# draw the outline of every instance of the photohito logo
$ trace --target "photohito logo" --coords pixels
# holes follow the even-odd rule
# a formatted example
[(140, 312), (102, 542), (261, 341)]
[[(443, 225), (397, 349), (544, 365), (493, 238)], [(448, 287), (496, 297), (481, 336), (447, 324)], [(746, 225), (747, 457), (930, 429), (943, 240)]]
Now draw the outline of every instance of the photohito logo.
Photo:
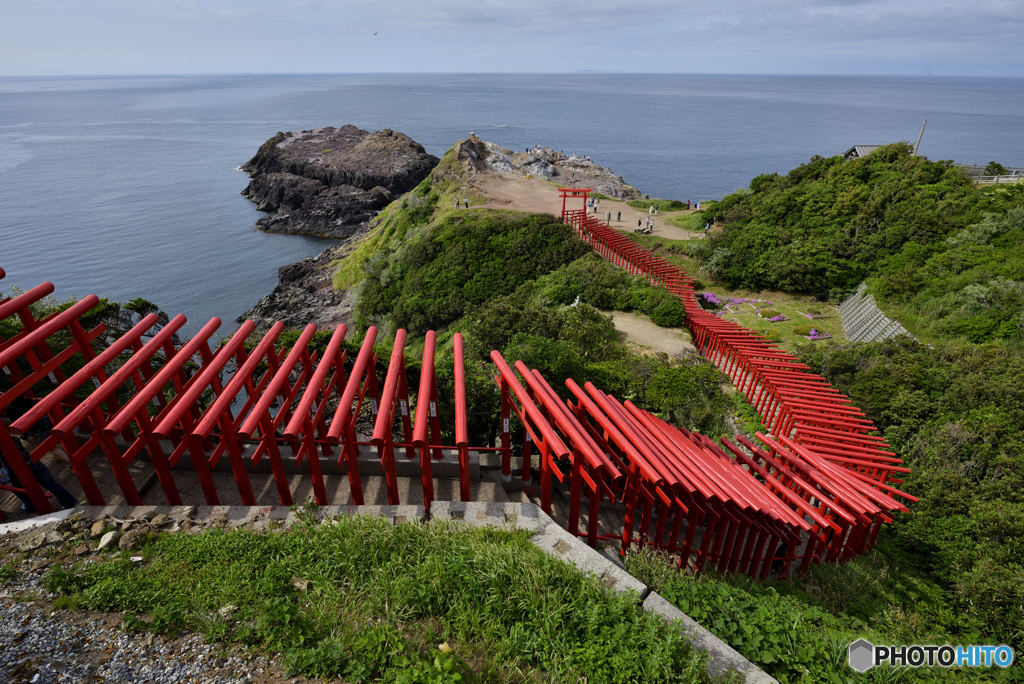
[(1006, 668), (1013, 664), (1015, 657), (1014, 649), (1005, 645), (950, 646), (944, 645), (876, 646), (864, 639), (859, 639), (848, 646), (848, 661), (851, 668), (860, 673), (882, 664), (893, 666), (989, 667), (994, 666)]

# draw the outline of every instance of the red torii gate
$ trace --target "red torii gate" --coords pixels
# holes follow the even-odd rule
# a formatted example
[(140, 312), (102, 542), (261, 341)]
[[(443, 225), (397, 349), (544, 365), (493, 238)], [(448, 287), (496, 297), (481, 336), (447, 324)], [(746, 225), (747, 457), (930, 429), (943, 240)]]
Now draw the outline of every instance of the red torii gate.
[[(562, 401), (539, 373), (519, 361), (509, 366), (497, 351), (491, 353), (501, 397), (501, 446), (470, 447), (461, 334), (454, 335), (454, 445), (442, 445), (435, 364), (436, 334), (426, 335), (415, 405), (411, 404), (405, 360), (405, 330), (395, 335), (382, 391), (377, 384), (377, 329), (368, 328), (353, 361), (343, 347), (349, 329), (338, 325), (323, 351), (310, 348), (317, 327), (307, 325), (290, 348), (278, 347), (282, 323), (258, 337), (248, 321), (215, 350), (208, 342), (221, 323), (216, 318), (178, 348), (172, 337), (186, 322), (178, 315), (156, 333), (152, 314), (103, 349), (92, 348), (103, 326), (86, 331), (80, 320), (99, 300), (93, 296), (37, 322), (27, 307), (54, 291), (48, 282), (13, 299), (0, 300), (0, 320), (17, 315), (23, 329), (0, 345), (0, 361), (11, 385), (0, 396), (0, 410), (17, 397), (48, 390), (35, 406), (8, 428), (0, 422), (0, 447), (40, 512), (50, 506), (18, 454), (10, 433), (21, 434), (46, 414), (56, 423), (51, 436), (31, 453), (36, 461), (57, 442), (64, 444), (89, 503), (104, 504), (86, 457), (102, 449), (128, 504), (142, 503), (127, 465), (144, 452), (152, 462), (168, 503), (182, 504), (172, 470), (188, 453), (209, 505), (221, 502), (211, 471), (226, 453), (243, 503), (255, 504), (245, 457), (254, 465), (267, 456), (282, 504), (293, 503), (283, 460), (287, 448), (297, 465), (306, 459), (317, 503), (329, 504), (319, 460), (339, 449), (338, 466), (345, 465), (354, 503), (363, 503), (359, 465), (360, 447), (373, 447), (386, 481), (389, 503), (399, 504), (394, 449), (413, 460), (418, 453), (426, 507), (433, 499), (432, 463), (446, 450), (457, 451), (461, 500), (470, 499), (469, 452), (488, 450), (501, 451), (503, 478), (511, 480), (511, 414), (524, 427), (522, 482), (539, 493), (543, 510), (550, 512), (554, 480), (570, 485), (569, 530), (595, 545), (599, 539), (621, 539), (623, 551), (635, 543), (679, 554), (679, 563), (766, 578), (777, 561), (784, 577), (799, 558), (801, 573), (813, 562), (846, 559), (868, 548), (893, 511), (906, 510), (894, 497), (917, 500), (892, 486), (891, 474), (909, 472), (847, 398), (764, 337), (701, 310), (687, 275), (581, 211), (565, 209), (564, 217), (601, 253), (682, 297), (695, 341), (757, 408), (773, 434), (756, 436), (763, 448), (740, 436), (738, 446), (723, 438), (720, 447), (705, 436), (672, 426), (629, 402), (621, 403), (589, 383), (565, 382), (575, 401)], [(599, 505), (604, 500), (623, 503), (627, 511), (621, 535), (598, 535)], [(374, 434), (360, 442), (355, 423), (367, 403)], [(64, 349), (51, 349), (47, 340), (64, 329), (72, 342)], [(79, 353), (86, 362), (67, 378), (60, 367)], [(578, 529), (584, 495), (589, 501), (587, 530)], [(532, 444), (537, 446), (538, 485), (533, 486)], [(567, 189), (562, 198), (585, 197), (589, 190)], [(114, 396), (125, 389), (132, 397), (121, 407)], [(116, 358), (123, 362), (113, 373), (105, 369)], [(774, 556), (780, 542), (786, 555)], [(395, 442), (397, 420), (402, 442)]]

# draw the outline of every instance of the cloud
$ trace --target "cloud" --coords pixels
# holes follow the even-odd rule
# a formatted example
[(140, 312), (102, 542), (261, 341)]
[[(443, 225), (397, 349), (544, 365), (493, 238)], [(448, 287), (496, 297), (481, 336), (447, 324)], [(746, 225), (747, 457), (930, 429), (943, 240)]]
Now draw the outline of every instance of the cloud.
[(131, 64), (136, 73), (171, 71), (572, 71), (578, 69), (644, 72), (675, 71), (809, 73), (923, 73), (926, 65), (939, 73), (1024, 74), (1024, 59), (1013, 46), (1024, 44), (1024, 0), (636, 0), (516, 0), (183, 0), (41, 0), (31, 3), (0, 3), (0, 23), (9, 28), (0, 47), (0, 73), (118, 73)]

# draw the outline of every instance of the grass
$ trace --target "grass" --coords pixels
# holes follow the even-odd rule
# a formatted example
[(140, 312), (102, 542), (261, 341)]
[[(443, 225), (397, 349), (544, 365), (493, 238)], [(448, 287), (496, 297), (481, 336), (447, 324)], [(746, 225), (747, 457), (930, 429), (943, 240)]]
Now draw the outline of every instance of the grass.
[[(503, 682), (575, 681), (608, 682), (708, 681), (703, 655), (691, 650), (678, 629), (639, 608), (636, 595), (614, 596), (597, 581), (534, 547), (527, 532), (468, 527), (447, 521), (393, 525), (378, 517), (353, 516), (318, 525), (308, 513), (300, 524), (284, 533), (210, 529), (199, 535), (163, 535), (143, 548), (144, 563), (131, 563), (127, 551), (88, 565), (53, 569), (43, 580), (47, 589), (62, 593), (58, 606), (127, 612), (126, 627), (171, 632), (196, 629), (212, 642), (239, 643), (280, 652), (292, 673), (351, 681), (420, 682), (492, 681)], [(231, 605), (232, 618), (221, 617), (221, 609)]]
[(706, 222), (701, 212), (695, 212), (687, 214), (675, 214), (664, 217), (663, 221), (668, 224), (685, 230), (694, 231), (703, 231)]
[(17, 576), (17, 571), (15, 568), (16, 563), (13, 561), (0, 566), (0, 586), (4, 586), (12, 579)]
[[(727, 310), (723, 318), (734, 321), (752, 330), (763, 333), (777, 342), (785, 349), (793, 351), (797, 345), (810, 343), (808, 337), (810, 327), (833, 336), (830, 340), (819, 340), (816, 344), (847, 343), (837, 305), (813, 301), (808, 295), (804, 297), (776, 292), (766, 293), (751, 293), (740, 290), (728, 290), (715, 286), (702, 290), (715, 293), (726, 305)], [(755, 311), (776, 311), (786, 316), (789, 320), (772, 322), (760, 316)], [(804, 315), (815, 311), (820, 312), (825, 318), (811, 319)], [(764, 300), (759, 302), (742, 300)]]
[(953, 609), (943, 600), (941, 589), (906, 568), (901, 568), (877, 550), (842, 564), (827, 563), (811, 566), (806, 576), (758, 584), (743, 574), (723, 575), (708, 569), (696, 575), (678, 569), (675, 562), (647, 549), (626, 557), (627, 570), (783, 684), (822, 682), (1008, 682), (1019, 681), (1014, 668), (877, 668), (858, 676), (846, 664), (847, 646), (861, 637), (875, 644), (943, 644), (986, 643), (983, 638), (956, 638), (939, 626)]

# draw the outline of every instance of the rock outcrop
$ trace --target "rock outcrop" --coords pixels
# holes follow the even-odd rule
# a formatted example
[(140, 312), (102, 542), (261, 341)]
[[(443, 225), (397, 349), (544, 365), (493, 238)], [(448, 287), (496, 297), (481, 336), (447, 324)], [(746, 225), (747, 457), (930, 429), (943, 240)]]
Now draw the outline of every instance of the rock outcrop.
[(571, 187), (590, 187), (595, 191), (619, 200), (641, 199), (643, 195), (638, 189), (625, 182), (622, 176), (583, 157), (567, 156), (561, 152), (545, 147), (519, 153), (503, 148), (475, 137), (471, 137), (457, 146), (457, 153), (461, 162), (467, 163), (480, 172), (490, 171), (505, 174), (531, 175)]
[(251, 309), (238, 318), (238, 323), (251, 318), (260, 330), (267, 330), (277, 321), (282, 321), (289, 328), (301, 328), (312, 322), (322, 329), (328, 329), (341, 323), (351, 323), (355, 302), (354, 292), (347, 290), (335, 290), (332, 285), (333, 269), (331, 265), (349, 253), (354, 242), (364, 235), (365, 231), (359, 230), (341, 245), (329, 248), (319, 254), (279, 268), (279, 284), (269, 295), (265, 296)]
[(372, 133), (350, 125), (339, 128), (329, 127), (278, 134), (266, 141), (253, 158), (241, 168), (251, 174), (251, 181), (242, 194), (257, 204), (259, 210), (269, 214), (256, 222), (257, 227), (270, 232), (317, 235), (342, 238), (352, 236), (384, 206), (422, 181), (440, 160), (406, 135), (387, 129)]

